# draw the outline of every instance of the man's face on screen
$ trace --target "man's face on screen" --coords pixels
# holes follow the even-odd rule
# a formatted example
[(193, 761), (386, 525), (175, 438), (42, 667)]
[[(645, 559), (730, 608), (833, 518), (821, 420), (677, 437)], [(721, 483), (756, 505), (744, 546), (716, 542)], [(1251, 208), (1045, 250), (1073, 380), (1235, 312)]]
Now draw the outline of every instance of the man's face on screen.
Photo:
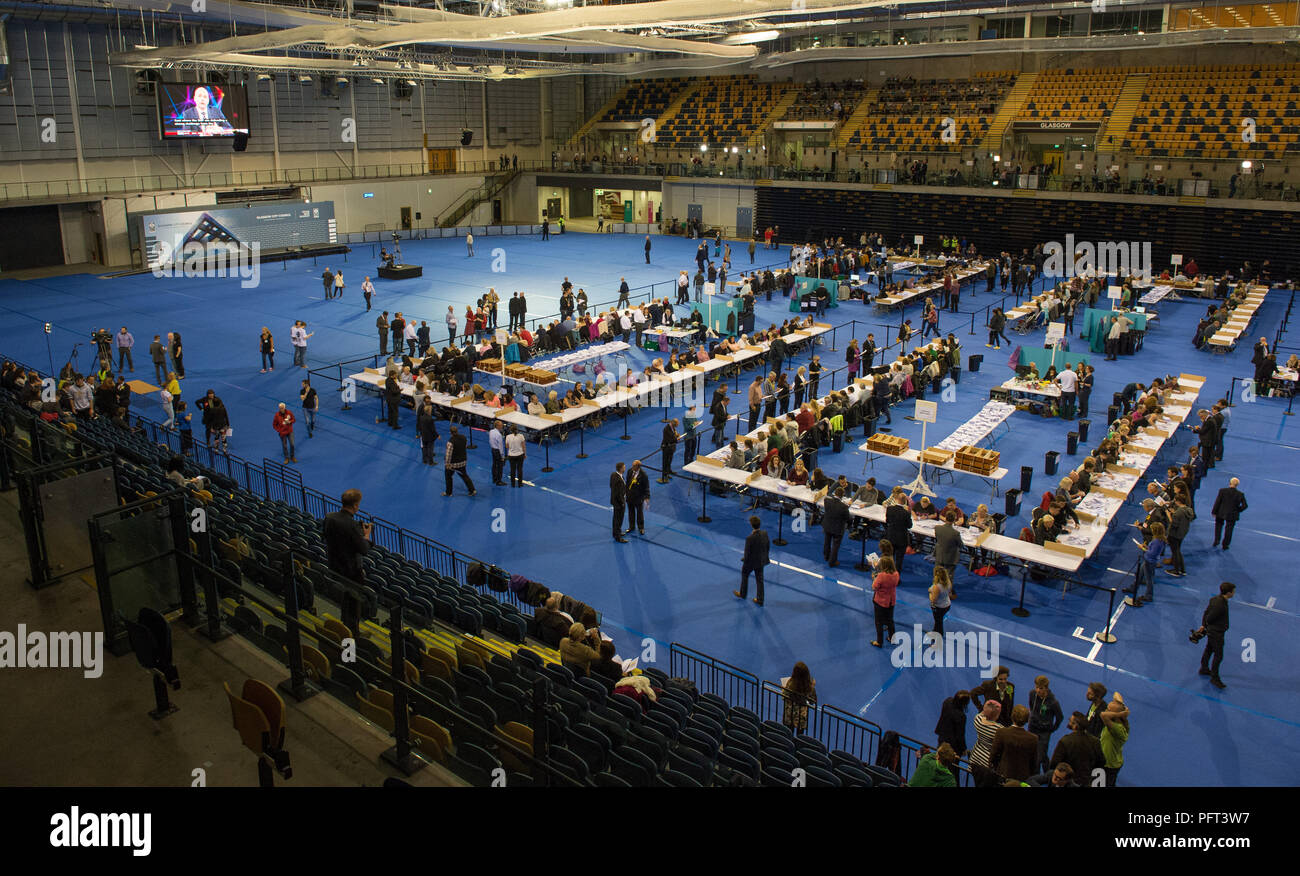
[(194, 91), (194, 99), (196, 107), (200, 110), (205, 110), (209, 107), (211, 100), (211, 96), (206, 88), (200, 87)]

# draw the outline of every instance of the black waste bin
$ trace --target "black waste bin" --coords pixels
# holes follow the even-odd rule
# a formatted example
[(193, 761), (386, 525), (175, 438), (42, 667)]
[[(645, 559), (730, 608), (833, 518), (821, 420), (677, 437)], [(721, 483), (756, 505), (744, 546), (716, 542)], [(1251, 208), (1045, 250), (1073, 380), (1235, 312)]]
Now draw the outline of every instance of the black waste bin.
[(1120, 415), (1120, 408), (1114, 405), (1108, 407), (1107, 412), (1107, 425), (1108, 427), (1119, 419)]
[(1089, 430), (1091, 421), (1088, 419), (1083, 419), (1078, 421), (1078, 433), (1079, 441), (1086, 443), (1088, 439)]
[(867, 438), (876, 433), (876, 428), (877, 418), (864, 418), (863, 423), (863, 437)]
[(1067, 440), (1066, 451), (1067, 455), (1076, 455), (1078, 450), (1079, 433), (1075, 431), (1067, 433)]
[(1048, 451), (1045, 455), (1045, 474), (1050, 476), (1056, 474), (1058, 470), (1060, 452), (1056, 451)]
[(950, 374), (953, 380), (953, 383), (956, 384), (960, 382), (960, 378), (961, 370), (958, 366), (954, 366), (950, 368)]
[(968, 372), (975, 373), (979, 372), (984, 356), (981, 354), (971, 354), (968, 359)]
[(1005, 492), (1005, 516), (1009, 518), (1019, 515), (1022, 491), (1012, 487)]
[(942, 390), (942, 383), (940, 377), (937, 376), (932, 379), (931, 386), (931, 391), (936, 394), (940, 394)]
[(1020, 490), (1023, 492), (1029, 492), (1031, 488), (1033, 471), (1032, 466), (1021, 466)]
[(991, 515), (993, 520), (993, 531), (997, 534), (1003, 534), (1005, 521), (1007, 518), (1007, 514), (995, 512)]

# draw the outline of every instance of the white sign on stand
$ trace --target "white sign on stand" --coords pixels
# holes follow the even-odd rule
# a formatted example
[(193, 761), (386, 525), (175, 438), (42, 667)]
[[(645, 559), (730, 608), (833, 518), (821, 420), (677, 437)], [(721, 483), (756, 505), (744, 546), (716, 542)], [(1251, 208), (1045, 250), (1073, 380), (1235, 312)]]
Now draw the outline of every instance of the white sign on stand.
[[(937, 422), (938, 403), (932, 401), (916, 400), (915, 405), (914, 419), (922, 423), (921, 451), (926, 447), (926, 432), (928, 424)], [(936, 496), (925, 481), (923, 476), (925, 462), (918, 451), (918, 473), (916, 478), (911, 482), (902, 486), (912, 495), (919, 494), (931, 497)]]
[(498, 328), (495, 333), (495, 338), (498, 344), (504, 347), (508, 342), (508, 333), (506, 330)]
[(1171, 257), (1171, 262), (1173, 265), (1180, 266), (1183, 264), (1183, 258), (1181, 254), (1172, 254)]
[(1064, 322), (1051, 322), (1048, 327), (1046, 337), (1046, 344), (1051, 345), (1060, 341), (1065, 337), (1066, 326)]
[(918, 245), (918, 246), (922, 244), (924, 239), (922, 235), (914, 235), (914, 244)]
[(1123, 288), (1120, 286), (1113, 286), (1108, 286), (1107, 296), (1109, 299), (1118, 301), (1122, 298)]
[(716, 294), (716, 284), (713, 282), (706, 282), (703, 287), (703, 291), (705, 295), (712, 296)]

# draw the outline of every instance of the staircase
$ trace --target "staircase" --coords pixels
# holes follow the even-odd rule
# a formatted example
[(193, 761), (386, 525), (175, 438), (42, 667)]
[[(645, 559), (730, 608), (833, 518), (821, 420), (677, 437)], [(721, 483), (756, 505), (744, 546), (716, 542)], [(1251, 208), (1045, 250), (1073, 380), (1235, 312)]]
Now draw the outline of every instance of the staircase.
[(1013, 120), (1020, 115), (1037, 80), (1038, 74), (1034, 72), (1019, 74), (1016, 82), (995, 115), (985, 136), (980, 145), (980, 149), (996, 151), (1001, 148), (1006, 130)]
[(593, 131), (595, 126), (616, 104), (628, 91), (630, 84), (626, 84), (615, 92), (603, 106), (595, 113), (568, 139), (561, 150), (567, 152), (576, 150), (582, 139)]
[(1145, 91), (1149, 76), (1145, 74), (1134, 74), (1126, 77), (1120, 94), (1103, 127), (1099, 132), (1097, 143), (1098, 148), (1117, 148), (1121, 146)]
[(800, 90), (797, 86), (789, 85), (771, 110), (765, 118), (759, 121), (746, 143), (747, 147), (756, 149), (763, 145), (764, 134), (772, 124), (783, 117), (788, 110), (797, 100)]
[(464, 193), (447, 212), (438, 217), (438, 227), (447, 228), (456, 226), (480, 204), (496, 196), (519, 175), (520, 171), (511, 169), (487, 176), (484, 183)]
[(860, 101), (854, 111), (844, 123), (842, 123), (835, 137), (833, 149), (838, 150), (844, 150), (853, 134), (858, 131), (866, 120), (877, 98), (879, 90), (878, 88), (870, 88)]

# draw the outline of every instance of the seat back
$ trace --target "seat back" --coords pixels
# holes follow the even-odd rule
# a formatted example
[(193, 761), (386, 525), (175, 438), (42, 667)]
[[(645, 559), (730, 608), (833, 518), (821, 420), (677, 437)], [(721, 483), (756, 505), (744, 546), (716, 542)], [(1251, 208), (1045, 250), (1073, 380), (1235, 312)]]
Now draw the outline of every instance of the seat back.
[(146, 626), (122, 617), (122, 622), (126, 628), (131, 646), (141, 666), (148, 670), (154, 670), (159, 668), (159, 648), (152, 632)]
[(310, 679), (318, 681), (330, 678), (331, 674), (331, 667), (329, 661), (321, 651), (307, 644), (301, 644), (305, 672)]
[(270, 747), (275, 750), (283, 749), (285, 734), (285, 707), (282, 699), (274, 688), (256, 679), (247, 679), (243, 685), (242, 698), (259, 708), (265, 717), (269, 732)]
[(159, 668), (167, 669), (173, 662), (173, 652), (171, 628), (164, 616), (155, 609), (143, 606), (139, 611), (137, 619), (140, 624), (150, 630), (156, 643), (158, 663)]
[(266, 717), (260, 708), (255, 704), (235, 695), (227, 683), (223, 683), (231, 708), (233, 725), (239, 734), (245, 747), (257, 754), (261, 755), (269, 738), (270, 728)]
[(447, 756), (453, 753), (452, 740), (450, 734), (446, 729), (429, 718), (414, 714), (410, 719), (410, 729), (413, 740), (422, 752), (432, 759), (440, 763), (445, 763)]

